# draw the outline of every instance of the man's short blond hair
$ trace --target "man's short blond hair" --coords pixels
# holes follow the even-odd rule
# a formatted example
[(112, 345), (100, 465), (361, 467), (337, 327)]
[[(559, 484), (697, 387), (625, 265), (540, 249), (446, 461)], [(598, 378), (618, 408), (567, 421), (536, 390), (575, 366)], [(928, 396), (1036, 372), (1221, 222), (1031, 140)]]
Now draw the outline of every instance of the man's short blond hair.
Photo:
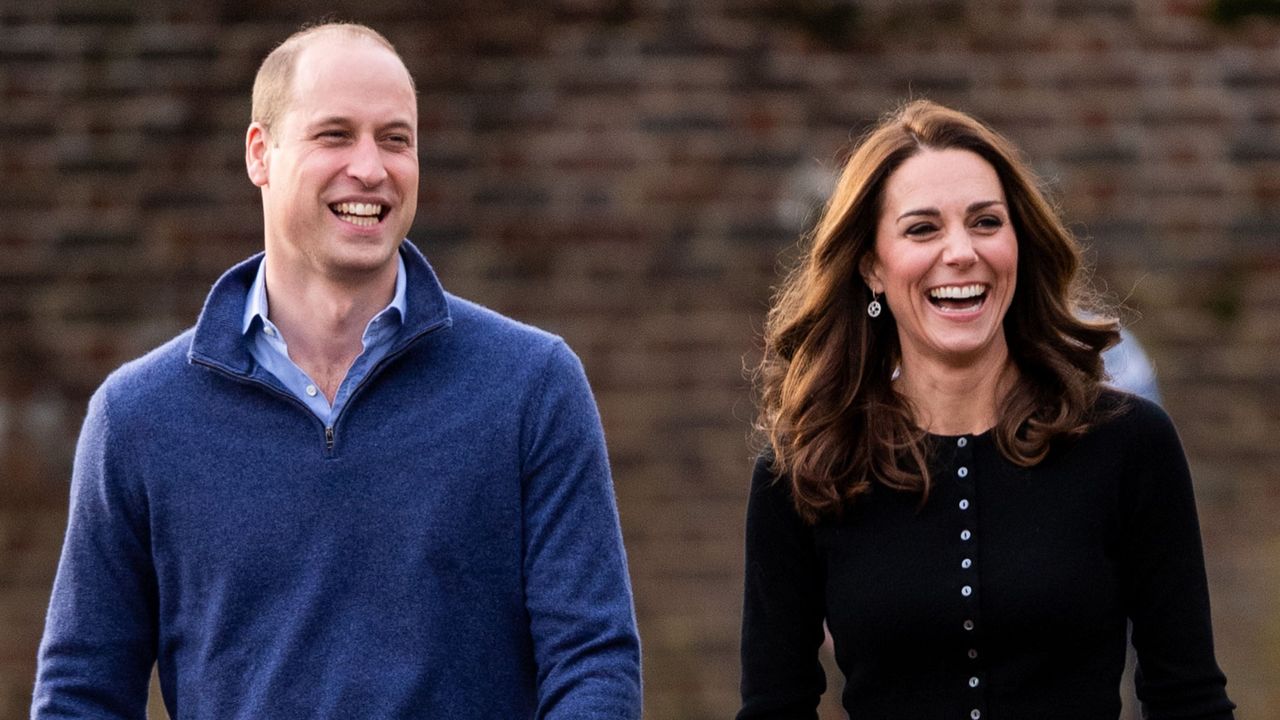
[[(309, 43), (318, 38), (335, 36), (373, 41), (391, 51), (404, 66), (403, 60), (390, 41), (377, 31), (363, 24), (344, 22), (326, 22), (304, 28), (290, 36), (267, 55), (256, 74), (252, 94), (251, 120), (260, 124), (269, 131), (288, 108), (291, 97), (295, 69), (298, 55)], [(412, 79), (406, 68), (411, 88), (415, 87)]]

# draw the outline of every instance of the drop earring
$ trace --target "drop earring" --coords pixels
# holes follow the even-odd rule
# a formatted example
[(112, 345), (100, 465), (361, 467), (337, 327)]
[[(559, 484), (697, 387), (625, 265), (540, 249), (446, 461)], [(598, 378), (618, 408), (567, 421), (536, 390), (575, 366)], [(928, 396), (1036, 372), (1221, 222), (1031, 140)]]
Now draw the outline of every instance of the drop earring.
[(878, 294), (873, 290), (873, 298), (867, 307), (867, 314), (872, 318), (876, 318), (880, 316), (882, 312), (882, 306), (878, 299)]

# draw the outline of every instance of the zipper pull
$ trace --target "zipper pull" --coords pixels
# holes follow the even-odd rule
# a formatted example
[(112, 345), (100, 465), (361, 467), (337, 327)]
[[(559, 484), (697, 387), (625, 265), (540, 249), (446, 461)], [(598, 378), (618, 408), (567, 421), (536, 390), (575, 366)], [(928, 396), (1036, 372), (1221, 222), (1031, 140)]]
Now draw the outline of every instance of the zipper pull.
[(325, 439), (326, 451), (332, 451), (334, 444), (334, 430), (332, 426), (327, 426), (325, 429)]

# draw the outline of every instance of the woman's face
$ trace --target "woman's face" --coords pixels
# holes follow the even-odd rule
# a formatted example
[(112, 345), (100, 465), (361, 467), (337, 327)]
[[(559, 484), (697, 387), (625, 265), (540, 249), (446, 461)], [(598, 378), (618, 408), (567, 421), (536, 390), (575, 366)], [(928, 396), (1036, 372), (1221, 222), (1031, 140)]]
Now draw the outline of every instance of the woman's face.
[(1008, 354), (1001, 325), (1016, 287), (1018, 245), (1001, 184), (994, 168), (978, 155), (966, 150), (926, 150), (907, 159), (886, 181), (872, 256), (863, 277), (873, 290), (883, 294), (897, 324), (905, 369), (930, 361), (958, 367), (987, 362), (1003, 363)]

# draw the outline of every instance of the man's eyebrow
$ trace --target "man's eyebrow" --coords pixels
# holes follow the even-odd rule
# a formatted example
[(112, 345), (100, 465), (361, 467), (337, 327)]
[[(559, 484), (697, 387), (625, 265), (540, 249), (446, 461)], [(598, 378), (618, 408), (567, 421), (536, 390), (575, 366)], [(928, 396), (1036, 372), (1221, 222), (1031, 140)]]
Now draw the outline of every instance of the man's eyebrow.
[(350, 125), (350, 119), (342, 116), (328, 116), (311, 121), (308, 125), (312, 126), (343, 125)]
[(416, 126), (408, 120), (395, 120), (380, 126), (380, 129), (386, 130), (389, 129), (394, 129), (407, 130), (411, 132), (416, 132)]
[[(308, 125), (311, 127), (334, 126), (348, 126), (353, 124), (349, 117), (341, 116), (328, 116), (313, 121)], [(407, 119), (397, 119), (378, 126), (381, 129), (402, 129), (415, 130), (415, 125)]]
[[(919, 208), (906, 211), (896, 218), (896, 220), (901, 220), (908, 217), (914, 216), (937, 217), (941, 215), (940, 209), (935, 208)], [(979, 201), (972, 203), (967, 207), (966, 212), (971, 213), (997, 205), (1005, 206), (1004, 202), (998, 199)]]

